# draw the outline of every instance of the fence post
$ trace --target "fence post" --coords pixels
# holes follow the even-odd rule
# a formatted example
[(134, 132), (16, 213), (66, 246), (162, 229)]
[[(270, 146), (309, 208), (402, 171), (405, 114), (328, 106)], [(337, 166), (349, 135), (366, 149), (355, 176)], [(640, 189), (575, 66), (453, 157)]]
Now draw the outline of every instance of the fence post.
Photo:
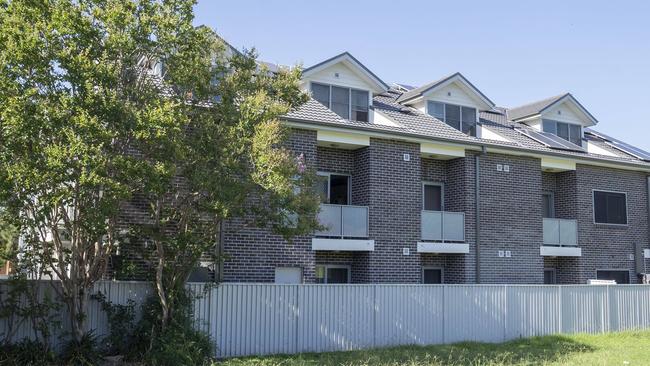
[(562, 314), (563, 306), (562, 287), (561, 285), (557, 285), (558, 291), (558, 333), (563, 333), (562, 324), (563, 326), (563, 312)]
[(296, 324), (295, 327), (294, 348), (296, 353), (300, 353), (299, 344), (300, 321), (301, 317), (299, 303), (300, 285), (296, 283), (295, 288), (296, 289), (295, 300), (294, 314)]
[(373, 348), (376, 347), (376, 343), (377, 329), (376, 325), (377, 319), (378, 306), (377, 303), (377, 284), (373, 284), (373, 299), (372, 303), (373, 309)]
[(441, 310), (442, 312), (442, 343), (446, 345), (446, 319), (447, 317), (445, 303), (446, 305), (446, 294), (448, 285), (443, 285), (442, 304)]
[(503, 322), (503, 341), (505, 342), (507, 339), (507, 327), (508, 299), (508, 291), (509, 287), (506, 285), (503, 286), (504, 292), (504, 301)]

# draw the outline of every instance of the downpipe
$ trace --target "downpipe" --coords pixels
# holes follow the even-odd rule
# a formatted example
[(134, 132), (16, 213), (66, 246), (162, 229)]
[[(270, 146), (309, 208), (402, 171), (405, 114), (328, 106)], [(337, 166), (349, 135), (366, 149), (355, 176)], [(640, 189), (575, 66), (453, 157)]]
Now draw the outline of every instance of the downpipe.
[(481, 225), (480, 204), (480, 157), (487, 155), (487, 148), (483, 144), (480, 154), (475, 155), (475, 228), (476, 232), (475, 243), (475, 272), (476, 284), (481, 284), (480, 273), (481, 268), (480, 263), (480, 258)]

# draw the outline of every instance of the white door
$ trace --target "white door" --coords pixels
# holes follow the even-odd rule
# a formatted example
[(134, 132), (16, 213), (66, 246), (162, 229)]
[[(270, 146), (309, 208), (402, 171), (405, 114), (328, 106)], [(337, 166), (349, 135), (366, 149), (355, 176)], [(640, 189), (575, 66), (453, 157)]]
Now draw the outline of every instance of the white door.
[(275, 267), (275, 283), (280, 284), (297, 284), (302, 283), (302, 269), (299, 267)]

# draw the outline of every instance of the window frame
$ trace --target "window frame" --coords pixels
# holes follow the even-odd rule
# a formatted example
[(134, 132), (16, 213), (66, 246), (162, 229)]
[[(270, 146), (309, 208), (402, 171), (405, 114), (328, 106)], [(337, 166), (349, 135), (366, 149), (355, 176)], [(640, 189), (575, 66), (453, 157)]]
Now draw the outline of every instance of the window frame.
[[(596, 274), (595, 279), (598, 279), (598, 272), (626, 272), (627, 274), (628, 282), (624, 284), (632, 284), (632, 281), (634, 277), (633, 274), (631, 277), (630, 273), (631, 273), (630, 269), (626, 268), (596, 268), (595, 273)], [(621, 284), (617, 283), (615, 284), (619, 285)]]
[[(350, 284), (351, 284), (351, 265), (333, 264), (317, 264), (316, 267), (323, 267), (324, 269), (324, 276), (323, 278), (324, 282), (319, 284), (328, 284), (328, 278), (327, 271), (329, 268), (338, 269), (346, 269), (347, 271), (347, 283), (344, 284)], [(339, 285), (343, 285), (343, 284), (339, 284)]]
[[(584, 126), (580, 124), (576, 123), (560, 121), (554, 119), (548, 118), (541, 118), (541, 131), (544, 132), (550, 133), (563, 139), (565, 138), (558, 135), (557, 130), (557, 124), (559, 123), (568, 125), (567, 126), (568, 139), (565, 140), (571, 143), (575, 143), (571, 140), (572, 135), (571, 134), (571, 126), (578, 126), (580, 129), (580, 144), (576, 144), (577, 145), (583, 147), (584, 130)], [(544, 121), (553, 122), (555, 125), (555, 132), (545, 131), (544, 126)]]
[[(555, 193), (551, 191), (542, 191), (542, 199), (545, 195), (550, 196), (551, 204), (550, 210), (551, 209), (550, 213), (550, 217), (547, 218), (556, 218), (555, 205)], [(542, 203), (543, 204), (544, 204), (543, 200)]]
[[(474, 110), (475, 116), (474, 120), (475, 134), (476, 135), (472, 137), (478, 137), (479, 115), (479, 111), (477, 107), (472, 106), (450, 103), (443, 102), (434, 100), (427, 100), (425, 104), (425, 113), (428, 115), (438, 119), (439, 118), (429, 113), (429, 103), (438, 103), (443, 105), (443, 117), (441, 121), (451, 127), (455, 129), (455, 128), (447, 123), (446, 118), (446, 111), (447, 105), (455, 106), (459, 107), (459, 125), (460, 129), (457, 130), (463, 133), (463, 108), (470, 108)], [(471, 134), (467, 136), (472, 136)]]
[[(592, 217), (594, 225), (601, 225), (614, 226), (625, 227), (629, 226), (629, 214), (628, 199), (627, 192), (609, 190), (597, 189), (592, 189)], [(625, 223), (623, 224), (616, 223), (598, 222), (597, 223), (596, 218), (595, 193), (597, 192), (623, 194), (625, 199)]]
[(340, 173), (324, 171), (317, 171), (316, 176), (327, 177), (327, 203), (328, 205), (330, 200), (331, 182), (331, 176), (333, 175), (344, 176), (348, 177), (348, 183), (347, 187), (348, 195), (348, 206), (352, 205), (352, 175), (347, 173)]
[[(421, 284), (426, 285), (441, 285), (445, 284), (444, 272), (444, 268), (440, 266), (430, 265), (423, 265), (421, 269)], [(425, 275), (425, 270), (440, 270), (440, 278), (441, 280), (440, 284), (426, 284), (424, 283)]]
[[(440, 212), (444, 212), (445, 210), (445, 185), (443, 182), (427, 181), (423, 181), (422, 183), (421, 192), (422, 198), (421, 202), (423, 211)], [(437, 211), (427, 210), (425, 208), (425, 186), (438, 186), (440, 187), (441, 195), (441, 211)]]
[[(327, 108), (335, 113), (332, 109), (332, 87), (335, 87), (343, 89), (348, 89), (348, 116), (347, 118), (339, 116), (340, 117), (348, 120), (360, 122), (370, 122), (371, 106), (372, 106), (371, 97), (372, 93), (368, 90), (361, 89), (345, 86), (325, 83), (319, 82), (310, 81), (309, 90), (311, 94), (312, 90), (312, 85), (316, 84), (317, 85), (328, 87), (329, 91), (328, 105)], [(368, 112), (367, 110), (368, 117), (368, 121), (358, 120), (353, 120), (352, 117), (352, 90), (367, 93), (368, 97), (367, 102)]]

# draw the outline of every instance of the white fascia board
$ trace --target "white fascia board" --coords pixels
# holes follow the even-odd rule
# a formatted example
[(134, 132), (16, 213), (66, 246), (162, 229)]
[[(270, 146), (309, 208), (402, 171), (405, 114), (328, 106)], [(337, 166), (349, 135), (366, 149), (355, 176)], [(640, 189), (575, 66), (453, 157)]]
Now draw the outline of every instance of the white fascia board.
[(306, 69), (302, 75), (302, 79), (309, 79), (309, 77), (338, 63), (342, 63), (352, 70), (368, 83), (374, 87), (372, 92), (381, 93), (388, 91), (387, 86), (379, 79), (365, 68), (366, 67), (347, 53), (343, 53), (337, 57), (335, 57), (315, 67)]
[(443, 144), (435, 143), (421, 143), (420, 145), (421, 155), (427, 157), (433, 155), (433, 158), (437, 158), (441, 157), (445, 158), (452, 158), (465, 157), (465, 151), (464, 147), (460, 146)]
[(542, 169), (547, 169), (553, 171), (571, 171), (576, 170), (576, 163), (574, 160), (554, 158), (546, 157), (542, 157), (541, 161), (541, 165)]
[(568, 94), (553, 103), (542, 110), (541, 113), (542, 114), (556, 106), (568, 101), (573, 106), (575, 110), (582, 114), (585, 119), (589, 121), (589, 124), (584, 125), (588, 127), (597, 125), (598, 121), (591, 115), (589, 111), (588, 111), (570, 94)]
[(369, 136), (367, 135), (345, 132), (341, 132), (322, 130), (317, 130), (317, 142), (319, 145), (328, 146), (337, 145), (334, 147), (351, 148), (358, 148), (370, 145)]
[(421, 242), (417, 242), (417, 253), (436, 253), (459, 254), (469, 254), (469, 244), (461, 243), (441, 243)]
[(566, 247), (544, 246), (540, 246), (540, 256), (567, 257), (581, 257), (581, 248), (577, 247)]
[(340, 239), (318, 238), (312, 238), (312, 250), (333, 251), (374, 251), (374, 240), (360, 239)]
[(487, 152), (491, 153), (518, 156), (524, 156), (537, 158), (541, 159), (546, 158), (562, 159), (574, 161), (576, 164), (580, 164), (632, 171), (650, 172), (650, 166), (645, 166), (626, 164), (618, 164), (615, 162), (610, 162), (577, 158), (573, 159), (551, 155), (547, 155), (522, 149), (508, 149), (507, 147), (497, 146), (488, 142), (480, 142), (476, 145), (464, 144), (461, 142), (436, 140), (413, 136), (407, 136), (385, 132), (365, 131), (356, 130), (349, 128), (343, 128), (332, 126), (325, 126), (321, 124), (316, 125), (307, 121), (288, 121), (284, 120), (285, 125), (292, 127), (315, 131), (322, 130), (345, 132), (353, 131), (370, 137), (418, 143), (439, 143), (460, 146), (467, 150), (480, 151), (482, 146), (486, 146)]

